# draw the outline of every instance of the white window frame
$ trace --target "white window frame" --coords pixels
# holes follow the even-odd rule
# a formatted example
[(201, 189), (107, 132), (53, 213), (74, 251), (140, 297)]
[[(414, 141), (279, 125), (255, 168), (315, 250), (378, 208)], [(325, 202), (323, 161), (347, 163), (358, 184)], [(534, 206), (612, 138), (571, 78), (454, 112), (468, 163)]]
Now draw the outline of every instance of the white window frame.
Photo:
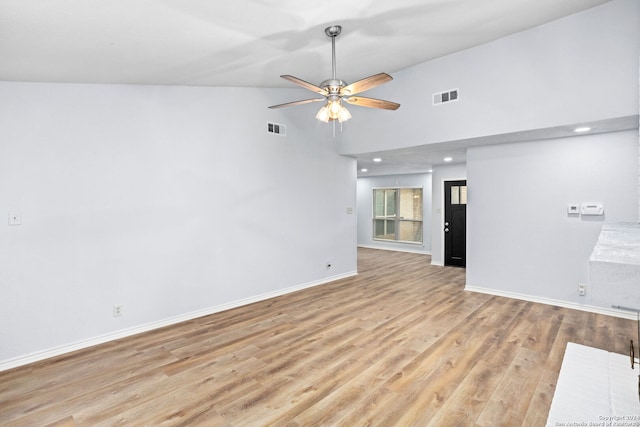
[[(372, 187), (372, 201), (371, 205), (372, 209), (372, 240), (376, 241), (398, 243), (406, 244), (423, 245), (424, 241), (424, 186), (388, 186), (384, 187)], [(414, 219), (404, 219), (398, 216), (400, 204), (400, 189), (420, 189), (422, 193), (421, 197), (422, 203), (422, 219), (418, 220)], [(378, 190), (396, 190), (396, 195), (395, 216), (383, 216), (377, 217), (375, 208), (376, 194)], [(421, 222), (423, 231), (420, 237), (420, 241), (399, 240), (398, 237), (401, 221)], [(395, 226), (395, 239), (388, 239), (376, 237), (376, 220), (394, 220)]]

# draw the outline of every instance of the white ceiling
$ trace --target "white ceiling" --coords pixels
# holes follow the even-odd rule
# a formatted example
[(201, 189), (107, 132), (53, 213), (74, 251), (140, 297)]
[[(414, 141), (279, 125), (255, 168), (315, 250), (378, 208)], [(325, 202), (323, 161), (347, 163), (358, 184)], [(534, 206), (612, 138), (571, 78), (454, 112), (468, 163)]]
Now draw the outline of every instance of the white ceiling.
[(484, 43), (604, 3), (609, 0), (364, 0), (357, 1), (319, 0), (45, 0), (0, 0), (0, 80), (19, 81), (226, 86), (273, 87), (293, 87), (278, 75), (291, 74), (316, 84), (331, 76), (331, 42), (324, 32), (325, 27), (335, 24), (343, 25), (343, 32), (337, 40), (338, 77), (349, 82), (383, 71), (391, 73), (440, 56)]
[[(331, 43), (323, 28), (338, 23), (344, 30), (336, 40), (337, 62), (337, 78), (350, 82), (383, 71), (390, 74), (428, 60), (485, 43), (605, 3), (610, 0), (365, 0), (356, 1), (312, 0), (0, 0), (0, 80), (9, 81), (266, 87), (294, 87), (291, 83), (279, 78), (280, 74), (291, 74), (315, 84), (331, 77)], [(420, 147), (386, 154), (388, 173), (409, 172), (438, 163), (443, 149), (456, 149), (459, 160), (465, 147)], [(358, 156), (360, 168), (374, 155)], [(420, 166), (414, 163), (418, 153), (422, 159)]]

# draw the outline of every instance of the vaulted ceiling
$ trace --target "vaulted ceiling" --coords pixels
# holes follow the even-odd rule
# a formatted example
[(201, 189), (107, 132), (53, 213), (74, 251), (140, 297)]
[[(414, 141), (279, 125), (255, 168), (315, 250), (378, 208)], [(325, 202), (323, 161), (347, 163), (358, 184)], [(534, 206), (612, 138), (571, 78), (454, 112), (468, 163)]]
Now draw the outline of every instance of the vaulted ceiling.
[(609, 0), (367, 0), (354, 1), (258, 0), (211, 1), (199, 0), (0, 0), (0, 80), (13, 81), (269, 87), (292, 87), (277, 76), (284, 74), (292, 74), (316, 84), (331, 76), (331, 46), (323, 28), (333, 24), (343, 25), (343, 33), (337, 40), (338, 78), (351, 81), (382, 71), (391, 73), (434, 58), (474, 46), (560, 18), (603, 3)]
[[(469, 48), (573, 14), (610, 0), (364, 0), (357, 1), (258, 0), (0, 0), (0, 80), (8, 81), (257, 87), (294, 87), (278, 77), (283, 74), (291, 74), (315, 84), (331, 77), (331, 44), (323, 29), (329, 25), (340, 24), (344, 29), (336, 41), (338, 78), (350, 82), (382, 71), (392, 73), (429, 60)], [(385, 153), (386, 169), (377, 168), (385, 173), (405, 173), (425, 170), (442, 161), (443, 150), (457, 149), (457, 159), (463, 159), (466, 146), (422, 147)], [(366, 167), (376, 153), (357, 155), (359, 167)]]

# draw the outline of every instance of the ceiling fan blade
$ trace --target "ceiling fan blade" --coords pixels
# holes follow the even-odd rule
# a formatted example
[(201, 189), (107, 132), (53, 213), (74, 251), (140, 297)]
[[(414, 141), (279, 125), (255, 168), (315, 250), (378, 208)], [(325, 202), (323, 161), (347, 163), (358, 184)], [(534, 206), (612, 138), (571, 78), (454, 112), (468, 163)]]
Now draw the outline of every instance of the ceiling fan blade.
[(381, 73), (364, 78), (355, 82), (341, 89), (340, 94), (343, 95), (353, 95), (373, 88), (393, 80), (391, 76), (385, 73)]
[(281, 75), (280, 77), (304, 88), (325, 96), (329, 93), (324, 89), (298, 78), (290, 75)]
[(365, 97), (353, 96), (343, 97), (342, 99), (347, 102), (347, 103), (365, 107), (381, 109), (392, 110), (397, 110), (400, 106), (400, 104), (394, 102)]
[(271, 106), (267, 107), (273, 109), (279, 108), (305, 104), (310, 103), (316, 102), (325, 101), (325, 98), (312, 98), (314, 99), (310, 99), (302, 100), (286, 103)]

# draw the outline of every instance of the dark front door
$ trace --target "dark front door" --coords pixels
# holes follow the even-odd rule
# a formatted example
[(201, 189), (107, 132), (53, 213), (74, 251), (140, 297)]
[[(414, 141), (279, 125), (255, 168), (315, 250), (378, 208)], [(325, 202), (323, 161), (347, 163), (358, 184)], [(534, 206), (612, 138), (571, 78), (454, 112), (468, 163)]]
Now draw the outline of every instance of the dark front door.
[(445, 181), (444, 186), (444, 195), (445, 209), (444, 222), (443, 226), (445, 239), (444, 246), (444, 262), (446, 266), (453, 266), (466, 267), (466, 217), (467, 191), (466, 180), (459, 180), (457, 181)]

